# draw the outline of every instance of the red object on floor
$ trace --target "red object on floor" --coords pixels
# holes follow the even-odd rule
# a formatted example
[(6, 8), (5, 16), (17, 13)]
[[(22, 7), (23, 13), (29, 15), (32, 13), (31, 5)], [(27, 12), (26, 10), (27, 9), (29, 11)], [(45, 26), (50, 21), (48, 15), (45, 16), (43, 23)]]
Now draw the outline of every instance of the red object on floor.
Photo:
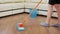
[(23, 27), (23, 23), (21, 23), (17, 25), (20, 27)]

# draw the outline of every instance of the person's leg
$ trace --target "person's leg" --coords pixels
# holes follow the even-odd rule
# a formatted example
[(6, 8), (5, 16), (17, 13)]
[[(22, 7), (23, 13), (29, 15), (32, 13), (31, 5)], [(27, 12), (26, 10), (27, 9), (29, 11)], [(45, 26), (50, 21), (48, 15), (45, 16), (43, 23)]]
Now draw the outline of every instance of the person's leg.
[(50, 23), (51, 18), (53, 9), (53, 5), (49, 5), (49, 7), (47, 17), (46, 23)]
[(56, 4), (53, 6), (55, 6), (57, 13), (58, 19), (58, 23), (53, 26), (60, 27), (60, 4)]
[(53, 9), (53, 5), (49, 5), (48, 14), (47, 13), (47, 18), (46, 22), (41, 22), (40, 25), (43, 26), (49, 26), (49, 25), (51, 18)]
[(55, 4), (55, 5), (57, 12), (58, 20), (58, 24), (60, 24), (60, 4)]

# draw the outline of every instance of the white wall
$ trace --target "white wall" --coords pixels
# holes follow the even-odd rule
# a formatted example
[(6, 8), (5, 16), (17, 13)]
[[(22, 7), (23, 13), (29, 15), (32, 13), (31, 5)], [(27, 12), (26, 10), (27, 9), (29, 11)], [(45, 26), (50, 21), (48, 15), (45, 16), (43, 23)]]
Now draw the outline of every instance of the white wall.
[(10, 3), (6, 4), (0, 4), (0, 11), (7, 10), (11, 9), (22, 8), (24, 7), (23, 3)]
[[(24, 8), (24, 4), (25, 4), (25, 8), (34, 8), (38, 2), (41, 0), (0, 0), (0, 3), (4, 3), (4, 4), (0, 4), (0, 11), (2, 11), (2, 10), (9, 10), (9, 9)], [(43, 0), (42, 3), (36, 9), (48, 10), (48, 0)], [(20, 12), (24, 12), (24, 9), (19, 11), (20, 10), (10, 11), (10, 12), (3, 12), (3, 13), (0, 13), (0, 16), (4, 16), (5, 13), (5, 17), (6, 15), (10, 15), (12, 13), (12, 14), (20, 13)], [(47, 12), (44, 11), (38, 11), (38, 14), (47, 15)], [(56, 12), (55, 13), (54, 12), (52, 16), (54, 16), (57, 17)], [(27, 9), (25, 10), (26, 12), (29, 12), (29, 9)], [(26, 2), (24, 3), (24, 1)], [(14, 2), (13, 4), (12, 2)], [(7, 3), (6, 2), (7, 2)], [(17, 3), (16, 2), (17, 2)], [(6, 3), (6, 4), (5, 3)]]
[[(36, 5), (40, 0), (29, 0), (31, 1), (27, 0), (26, 0), (25, 7), (28, 8), (34, 8)], [(48, 1), (50, 0), (42, 0), (42, 3), (35, 9), (47, 10), (48, 10)], [(45, 15), (47, 15), (48, 11), (38, 11), (38, 14)], [(56, 12), (54, 12), (53, 11), (53, 15), (51, 16), (57, 17), (57, 16)], [(27, 12), (29, 12), (29, 9), (24, 10)], [(57, 11), (56, 10), (56, 9), (54, 7), (54, 11)]]
[(0, 0), (0, 3), (11, 2), (23, 2), (25, 0)]
[[(6, 11), (6, 12), (3, 10), (8, 10), (20, 8), (24, 8), (24, 4), (23, 1), (25, 0), (0, 0), (0, 11), (4, 11), (5, 12), (0, 12), (0, 17), (6, 16), (9, 15), (15, 14), (19, 13), (24, 12), (24, 9), (18, 10)], [(12, 4), (12, 2), (13, 2), (13, 3)], [(21, 4), (21, 2), (22, 2), (22, 3)]]

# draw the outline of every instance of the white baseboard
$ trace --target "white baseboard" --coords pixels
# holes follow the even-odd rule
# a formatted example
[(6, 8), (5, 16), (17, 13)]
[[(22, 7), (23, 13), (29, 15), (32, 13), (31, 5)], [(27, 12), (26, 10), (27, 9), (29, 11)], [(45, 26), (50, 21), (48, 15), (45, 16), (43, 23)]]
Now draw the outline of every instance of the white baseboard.
[[(47, 11), (38, 11), (38, 14), (42, 15), (46, 15), (47, 17), (48, 13)], [(55, 13), (54, 11), (52, 16), (54, 17), (57, 17), (56, 11)]]
[[(38, 14), (42, 15), (46, 15), (46, 17), (48, 12), (46, 11), (38, 11)], [(56, 11), (55, 13), (54, 11), (52, 16), (54, 17), (57, 17)], [(26, 9), (25, 12), (30, 12), (29, 9)]]
[(24, 12), (23, 8), (22, 10), (18, 10), (10, 11), (2, 12), (0, 13), (0, 17), (6, 16), (14, 14), (20, 13)]

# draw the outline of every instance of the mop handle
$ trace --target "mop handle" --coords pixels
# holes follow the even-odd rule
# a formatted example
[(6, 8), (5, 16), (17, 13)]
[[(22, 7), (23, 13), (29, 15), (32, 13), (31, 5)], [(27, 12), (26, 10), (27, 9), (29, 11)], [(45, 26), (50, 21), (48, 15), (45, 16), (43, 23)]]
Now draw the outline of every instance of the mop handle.
[(34, 10), (30, 13), (31, 15), (38, 6), (39, 6), (42, 1), (43, 0), (39, 0), (41, 1), (39, 2), (38, 3), (33, 9)]
[[(39, 2), (38, 3), (34, 8), (32, 12), (29, 14), (33, 13), (33, 12), (39, 5), (42, 1), (43, 0), (39, 0), (41, 1)], [(24, 23), (26, 19), (29, 19), (27, 18), (31, 15), (28, 15), (28, 16), (24, 18), (23, 23)]]
[(43, 0), (39, 0), (41, 1), (39, 2), (38, 3), (34, 8), (35, 10), (37, 8), (42, 1)]

